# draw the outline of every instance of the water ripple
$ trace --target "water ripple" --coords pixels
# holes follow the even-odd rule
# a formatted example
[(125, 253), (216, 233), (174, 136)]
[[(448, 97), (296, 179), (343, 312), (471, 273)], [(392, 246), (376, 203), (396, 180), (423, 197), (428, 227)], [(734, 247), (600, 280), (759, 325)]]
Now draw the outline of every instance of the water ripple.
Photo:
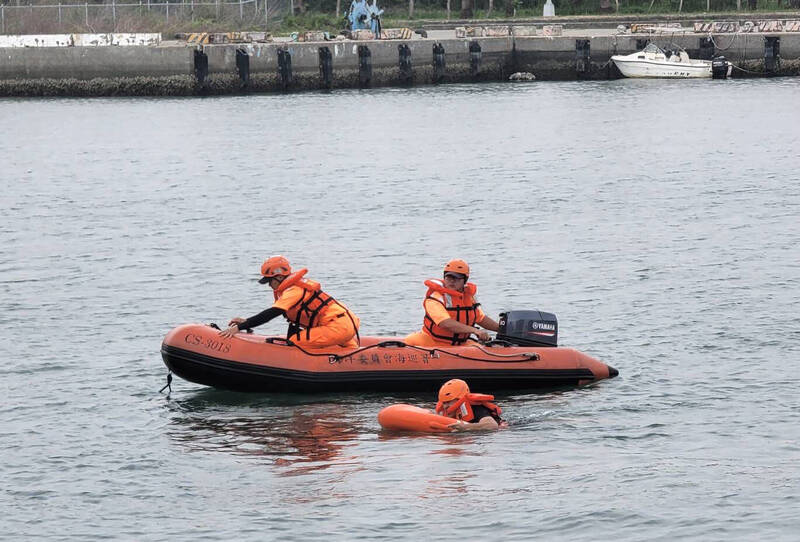
[[(0, 320), (7, 328), (0, 368), (3, 534), (11, 539), (257, 540), (423, 539), (715, 540), (796, 539), (800, 452), (797, 358), (800, 353), (797, 174), (798, 132), (797, 79), (702, 82), (622, 81), (487, 85), (192, 99), (0, 100), (3, 167), (0, 236)], [(561, 341), (608, 361), (622, 376), (585, 389), (497, 395), (512, 428), (488, 435), (395, 435), (381, 431), (375, 415), (395, 401), (432, 406), (435, 394), (248, 395), (212, 390), (177, 380), (169, 397), (157, 393), (167, 374), (158, 354), (163, 333), (180, 322), (214, 322), (255, 314), (271, 301), (255, 280), (262, 258), (283, 252), (361, 316), (363, 334), (402, 335), (420, 327), (423, 282), (454, 256), (469, 260), (487, 312), (536, 307), (559, 314)], [(275, 322), (264, 329), (279, 334), (285, 327)], [(69, 126), (64, 138), (52, 126)]]

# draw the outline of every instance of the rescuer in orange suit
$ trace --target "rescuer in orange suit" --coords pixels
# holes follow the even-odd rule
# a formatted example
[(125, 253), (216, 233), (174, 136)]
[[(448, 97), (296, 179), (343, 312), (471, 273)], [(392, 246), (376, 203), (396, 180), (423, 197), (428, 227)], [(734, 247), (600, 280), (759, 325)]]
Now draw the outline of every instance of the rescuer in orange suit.
[(273, 289), (274, 301), (272, 306), (258, 314), (247, 319), (237, 317), (230, 320), (228, 328), (219, 333), (224, 337), (231, 337), (241, 330), (253, 328), (269, 321), (282, 314), (290, 323), (287, 338), (297, 346), (311, 348), (322, 348), (334, 346), (357, 347), (359, 343), (358, 336), (359, 318), (344, 305), (322, 291), (319, 283), (303, 278), (308, 270), (302, 269), (293, 273), (289, 262), (284, 256), (272, 256), (262, 264), (260, 284), (268, 284)]
[(491, 402), (495, 398), (491, 395), (471, 393), (466, 382), (459, 379), (453, 379), (448, 381), (440, 388), (435, 413), (459, 420), (448, 427), (454, 432), (495, 430), (509, 425), (500, 416), (503, 409)]
[(423, 346), (449, 346), (475, 344), (469, 337), (474, 335), (484, 342), (490, 339), (489, 334), (476, 326), (497, 332), (500, 325), (484, 313), (475, 297), (477, 289), (476, 285), (468, 281), (470, 271), (467, 262), (455, 258), (445, 265), (442, 280), (434, 279), (425, 280), (425, 284), (428, 288), (423, 304), (425, 311), (422, 330), (407, 336), (404, 340), (408, 345)]

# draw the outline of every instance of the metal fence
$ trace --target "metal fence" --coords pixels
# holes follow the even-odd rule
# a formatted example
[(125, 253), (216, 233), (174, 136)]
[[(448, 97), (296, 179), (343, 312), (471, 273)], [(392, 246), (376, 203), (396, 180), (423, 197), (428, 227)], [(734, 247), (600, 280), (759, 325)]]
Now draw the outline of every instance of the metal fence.
[(138, 2), (111, 0), (105, 3), (72, 3), (52, 2), (45, 4), (0, 3), (0, 34), (29, 33), (44, 33), (82, 28), (94, 32), (123, 31), (142, 31), (147, 29), (162, 28), (182, 23), (194, 23), (237, 22), (244, 25), (265, 27), (278, 22), (291, 12), (293, 0), (218, 0), (206, 1), (192, 0), (170, 1), (138, 0)]

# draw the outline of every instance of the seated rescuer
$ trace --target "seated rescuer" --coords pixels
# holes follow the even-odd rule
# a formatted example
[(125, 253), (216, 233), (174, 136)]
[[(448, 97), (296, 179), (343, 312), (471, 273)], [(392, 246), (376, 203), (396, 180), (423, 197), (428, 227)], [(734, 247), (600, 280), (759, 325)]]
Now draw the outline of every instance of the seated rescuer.
[(440, 388), (436, 408), (436, 414), (456, 419), (460, 421), (448, 426), (453, 431), (471, 431), (494, 430), (509, 425), (500, 416), (502, 409), (493, 403), (494, 397), (490, 395), (471, 393), (466, 382), (459, 379), (453, 379), (448, 381)]
[(273, 289), (274, 301), (272, 306), (258, 314), (247, 319), (236, 317), (231, 320), (227, 329), (220, 332), (223, 337), (231, 337), (241, 330), (256, 327), (282, 314), (290, 323), (287, 338), (300, 347), (321, 348), (333, 346), (358, 347), (358, 329), (360, 321), (347, 307), (322, 291), (319, 283), (303, 278), (308, 269), (301, 269), (293, 274), (288, 260), (282, 256), (272, 256), (261, 265), (261, 278), (258, 283), (267, 284)]
[(411, 334), (404, 339), (407, 344), (418, 346), (446, 346), (476, 344), (468, 338), (473, 334), (483, 341), (489, 340), (491, 336), (485, 331), (477, 328), (476, 325), (495, 332), (499, 330), (499, 324), (484, 313), (475, 297), (477, 285), (467, 282), (469, 275), (469, 266), (464, 260), (456, 259), (447, 263), (444, 269), (443, 280), (433, 279), (426, 280), (425, 284), (428, 288), (423, 304), (425, 311), (422, 330)]

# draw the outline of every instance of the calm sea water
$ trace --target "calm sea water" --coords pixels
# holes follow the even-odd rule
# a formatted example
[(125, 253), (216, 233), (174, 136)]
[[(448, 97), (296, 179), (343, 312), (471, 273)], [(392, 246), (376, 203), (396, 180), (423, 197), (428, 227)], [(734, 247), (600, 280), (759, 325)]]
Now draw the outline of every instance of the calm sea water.
[[(626, 81), (472, 86), (192, 99), (0, 100), (0, 319), (6, 331), (0, 347), (0, 512), (0, 538), (76, 540), (413, 540), (675, 540), (797, 540), (800, 524), (800, 400), (798, 394), (800, 275), (800, 79), (698, 82)], [(282, 252), (361, 316), (363, 334), (406, 334), (420, 327), (423, 282), (453, 256), (469, 260), (486, 311), (537, 308), (558, 313), (562, 343), (592, 354), (620, 370), (620, 377), (586, 389), (498, 396), (512, 427), (485, 435), (395, 436), (381, 433), (375, 415), (394, 401), (431, 406), (436, 395), (255, 395), (223, 392), (176, 380), (170, 397), (157, 393), (167, 375), (159, 353), (162, 336), (177, 324), (252, 315), (266, 307), (270, 295), (254, 281), (263, 258)], [(263, 331), (281, 333), (277, 320)]]

